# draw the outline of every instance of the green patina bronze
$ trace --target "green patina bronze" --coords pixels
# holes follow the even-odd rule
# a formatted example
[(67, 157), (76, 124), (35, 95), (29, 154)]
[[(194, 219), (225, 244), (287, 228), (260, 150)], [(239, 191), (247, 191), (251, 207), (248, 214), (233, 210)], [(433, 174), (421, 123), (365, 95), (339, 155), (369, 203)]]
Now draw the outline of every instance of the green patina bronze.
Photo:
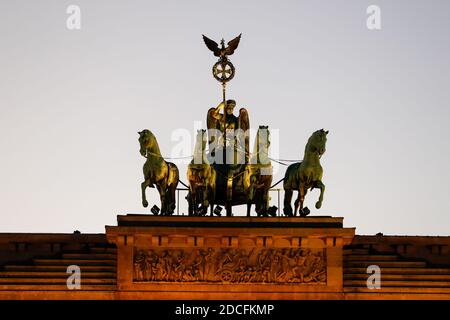
[(267, 126), (259, 126), (256, 136), (253, 153), (251, 155), (250, 162), (245, 167), (243, 177), (243, 186), (245, 191), (247, 204), (247, 216), (250, 216), (252, 203), (255, 205), (255, 210), (258, 216), (268, 216), (269, 200), (269, 192), (272, 182), (272, 164), (269, 157), (270, 133)]
[(146, 198), (145, 189), (148, 187), (154, 188), (155, 184), (160, 195), (161, 205), (161, 215), (172, 215), (176, 207), (176, 202), (175, 198), (176, 190), (179, 180), (179, 174), (177, 166), (173, 163), (165, 161), (162, 156), (156, 138), (150, 130), (146, 129), (140, 132), (139, 131), (140, 154), (147, 159), (143, 167), (144, 181), (141, 185), (142, 197), (142, 203), (144, 207), (148, 207), (148, 202)]
[(216, 188), (216, 172), (214, 168), (210, 163), (206, 154), (207, 136), (206, 130), (202, 129), (197, 131), (196, 144), (194, 150), (194, 156), (187, 169), (187, 176), (189, 187), (189, 192), (187, 198), (189, 206), (188, 211), (189, 215), (205, 215), (209, 205), (211, 208), (211, 215), (213, 215), (213, 210)]
[[(321, 180), (322, 179), (323, 171), (320, 161), (321, 156), (324, 154), (328, 131), (322, 129), (313, 133), (306, 144), (304, 157), (302, 162), (292, 164), (288, 167), (284, 178), (284, 182), (283, 186), (285, 191), (284, 204), (284, 214), (287, 216), (295, 216), (298, 208), (299, 210), (300, 216), (306, 216), (310, 213), (307, 207), (303, 208), (304, 199), (308, 189), (312, 189), (316, 188), (320, 189), (320, 196), (315, 206), (318, 210), (322, 204), (325, 187)], [(293, 191), (298, 191), (298, 197), (295, 203), (295, 208), (293, 213), (292, 211), (291, 202)]]
[[(225, 205), (227, 216), (232, 216), (232, 206), (247, 204), (247, 216), (251, 215), (251, 206), (255, 204), (255, 210), (258, 216), (276, 215), (276, 210), (269, 210), (269, 192), (272, 181), (272, 164), (269, 155), (270, 138), (268, 126), (259, 126), (252, 154), (249, 149), (249, 134), (250, 124), (248, 112), (245, 108), (240, 108), (238, 117), (233, 114), (236, 102), (225, 98), (226, 83), (234, 77), (235, 70), (228, 58), (236, 50), (241, 37), (240, 35), (226, 44), (223, 39), (220, 45), (204, 36), (205, 44), (219, 59), (213, 68), (213, 77), (222, 84), (223, 100), (217, 107), (209, 109), (207, 113), (207, 131), (203, 129), (198, 131), (194, 153), (194, 158), (188, 166), (187, 175), (189, 190), (187, 197), (189, 208), (189, 215), (206, 215), (209, 207), (211, 208), (211, 215), (220, 213), (213, 211), (215, 205)], [(285, 192), (283, 213), (287, 216), (294, 216), (299, 212), (301, 216), (306, 216), (311, 212), (304, 205), (304, 199), (308, 189), (320, 188), (320, 197), (316, 204), (317, 209), (321, 208), (325, 187), (322, 181), (323, 170), (319, 160), (324, 153), (328, 132), (322, 129), (313, 133), (306, 144), (304, 157), (302, 161), (289, 166), (286, 171), (283, 185)], [(161, 197), (161, 213), (165, 215), (173, 214), (175, 207), (175, 192), (180, 177), (176, 165), (165, 161), (161, 155), (156, 138), (149, 130), (139, 131), (140, 153), (147, 158), (143, 168), (145, 181), (141, 183), (143, 207), (148, 207), (144, 189), (156, 185)], [(298, 192), (294, 210), (292, 210), (291, 202), (294, 190)]]

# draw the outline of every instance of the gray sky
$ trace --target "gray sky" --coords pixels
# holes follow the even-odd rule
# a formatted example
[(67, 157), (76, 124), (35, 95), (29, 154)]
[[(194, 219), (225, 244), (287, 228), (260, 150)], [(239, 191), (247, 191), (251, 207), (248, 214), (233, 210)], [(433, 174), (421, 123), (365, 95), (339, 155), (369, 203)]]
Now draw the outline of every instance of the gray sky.
[[(449, 128), (450, 74), (450, 1), (434, 1), (233, 1), (150, 1), (2, 1), (0, 5), (0, 172), (1, 232), (104, 232), (104, 224), (115, 224), (116, 214), (149, 212), (141, 206), (140, 189), (144, 159), (140, 156), (137, 131), (146, 128), (154, 132), (164, 155), (170, 155), (177, 142), (170, 139), (173, 131), (182, 128), (193, 131), (195, 120), (205, 122), (207, 109), (218, 104), (221, 98), (220, 86), (211, 76), (211, 66), (216, 60), (201, 41), (201, 33), (219, 41), (223, 36), (227, 41), (242, 32), (241, 45), (231, 58), (238, 71), (229, 86), (229, 96), (248, 109), (252, 127), (267, 125), (273, 130), (279, 130), (280, 141), (276, 141), (280, 158), (295, 159), (302, 157), (305, 144), (312, 132), (321, 128), (329, 129), (327, 151), (322, 158), (326, 191), (322, 210), (313, 209), (319, 191), (308, 194), (306, 202), (314, 215), (344, 216), (346, 226), (356, 226), (358, 234), (371, 234), (448, 235), (450, 228), (450, 177), (448, 166), (450, 158)], [(381, 7), (382, 30), (372, 32), (366, 28), (366, 9), (371, 3)], [(68, 31), (66, 8), (73, 3), (81, 7), (81, 30)], [(151, 204), (157, 200), (155, 189), (147, 189)], [(186, 181), (186, 164), (179, 164), (182, 180)], [(281, 167), (273, 181), (282, 177), (285, 169)]]

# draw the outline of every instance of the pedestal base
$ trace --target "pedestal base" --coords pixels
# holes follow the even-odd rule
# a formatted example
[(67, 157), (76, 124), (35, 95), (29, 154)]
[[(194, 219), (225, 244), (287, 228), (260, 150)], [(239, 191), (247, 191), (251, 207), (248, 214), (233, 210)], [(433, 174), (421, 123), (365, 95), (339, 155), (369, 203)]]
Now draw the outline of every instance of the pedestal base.
[(119, 295), (134, 296), (139, 295), (133, 298), (158, 299), (301, 299), (318, 295), (336, 296), (343, 293), (342, 247), (353, 240), (355, 228), (343, 228), (343, 218), (321, 217), (294, 218), (202, 217), (170, 217), (139, 215), (118, 216), (118, 226), (106, 226), (106, 234), (109, 241), (117, 245), (117, 281)]

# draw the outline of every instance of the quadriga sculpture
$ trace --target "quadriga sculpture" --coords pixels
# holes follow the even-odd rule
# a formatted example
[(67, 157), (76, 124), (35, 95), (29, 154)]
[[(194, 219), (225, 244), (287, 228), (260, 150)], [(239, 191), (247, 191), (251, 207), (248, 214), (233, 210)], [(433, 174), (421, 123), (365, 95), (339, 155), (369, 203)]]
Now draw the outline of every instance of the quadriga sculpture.
[(243, 182), (247, 197), (247, 216), (250, 216), (250, 212), (252, 204), (255, 204), (255, 210), (258, 216), (268, 216), (269, 196), (269, 191), (272, 181), (272, 165), (269, 156), (270, 137), (269, 134), (268, 126), (259, 126), (256, 136), (254, 148), (254, 151), (250, 159), (250, 163), (246, 165)]
[(187, 177), (189, 185), (189, 193), (187, 198), (189, 203), (189, 215), (205, 215), (209, 205), (211, 208), (211, 217), (213, 214), (213, 209), (215, 197), (216, 181), (216, 172), (207, 159), (206, 151), (207, 137), (206, 130), (202, 129), (197, 131), (196, 143), (194, 153), (194, 158), (188, 166), (187, 173)]
[[(316, 188), (320, 189), (320, 196), (315, 206), (318, 210), (322, 204), (325, 187), (321, 180), (322, 179), (323, 171), (320, 161), (321, 156), (324, 154), (328, 131), (322, 129), (313, 133), (306, 144), (304, 157), (302, 162), (292, 164), (287, 169), (284, 180), (284, 188), (285, 192), (284, 203), (284, 214), (287, 216), (295, 216), (298, 208), (299, 210), (300, 216), (307, 216), (310, 212), (307, 207), (303, 208), (304, 199), (308, 189), (312, 189)], [(298, 197), (295, 203), (295, 207), (294, 212), (292, 211), (291, 202), (293, 191), (298, 191)]]
[(161, 205), (161, 215), (172, 215), (176, 207), (175, 195), (177, 186), (179, 181), (179, 172), (177, 166), (173, 163), (165, 161), (162, 156), (156, 139), (152, 132), (146, 129), (140, 132), (139, 131), (140, 154), (146, 158), (146, 161), (143, 167), (144, 181), (141, 185), (142, 195), (142, 203), (145, 208), (148, 204), (145, 193), (145, 189), (148, 187), (154, 188), (155, 184), (160, 195)]

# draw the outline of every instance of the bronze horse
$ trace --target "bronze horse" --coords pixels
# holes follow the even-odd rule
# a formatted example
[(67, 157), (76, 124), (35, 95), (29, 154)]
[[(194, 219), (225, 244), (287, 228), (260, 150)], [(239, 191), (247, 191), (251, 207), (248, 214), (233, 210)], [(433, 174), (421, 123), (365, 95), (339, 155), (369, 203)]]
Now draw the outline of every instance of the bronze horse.
[(197, 131), (196, 143), (194, 153), (194, 158), (188, 166), (187, 173), (187, 177), (189, 185), (189, 193), (187, 198), (189, 203), (189, 215), (205, 215), (209, 205), (211, 208), (211, 217), (213, 214), (213, 209), (215, 197), (216, 185), (216, 172), (209, 162), (207, 158), (205, 150), (207, 142), (207, 137), (206, 130), (202, 129)]
[[(284, 203), (284, 207), (283, 211), (286, 216), (295, 216), (298, 208), (301, 217), (307, 216), (310, 212), (307, 207), (303, 208), (304, 199), (308, 189), (312, 189), (316, 188), (320, 189), (320, 196), (315, 206), (318, 210), (322, 204), (325, 187), (321, 180), (322, 179), (323, 171), (320, 161), (321, 156), (324, 154), (328, 131), (322, 129), (313, 133), (306, 144), (304, 157), (302, 162), (292, 164), (287, 169), (284, 179), (284, 188), (285, 192)], [(292, 211), (291, 202), (293, 191), (298, 191), (298, 197), (295, 203), (295, 208), (293, 213)]]
[(255, 141), (254, 151), (250, 159), (250, 163), (246, 165), (244, 174), (243, 183), (246, 192), (247, 204), (247, 216), (250, 216), (251, 206), (255, 203), (255, 210), (258, 216), (268, 216), (269, 196), (269, 191), (272, 181), (272, 165), (268, 153), (270, 141), (268, 126), (259, 126)]
[(144, 207), (148, 207), (148, 202), (146, 198), (145, 189), (148, 187), (154, 188), (155, 184), (160, 195), (161, 205), (161, 215), (172, 215), (176, 207), (176, 202), (175, 198), (176, 190), (179, 180), (179, 172), (177, 166), (173, 163), (165, 161), (162, 156), (156, 139), (152, 132), (146, 129), (140, 132), (139, 131), (140, 154), (147, 159), (143, 167), (144, 180), (141, 184), (142, 196), (142, 203)]

